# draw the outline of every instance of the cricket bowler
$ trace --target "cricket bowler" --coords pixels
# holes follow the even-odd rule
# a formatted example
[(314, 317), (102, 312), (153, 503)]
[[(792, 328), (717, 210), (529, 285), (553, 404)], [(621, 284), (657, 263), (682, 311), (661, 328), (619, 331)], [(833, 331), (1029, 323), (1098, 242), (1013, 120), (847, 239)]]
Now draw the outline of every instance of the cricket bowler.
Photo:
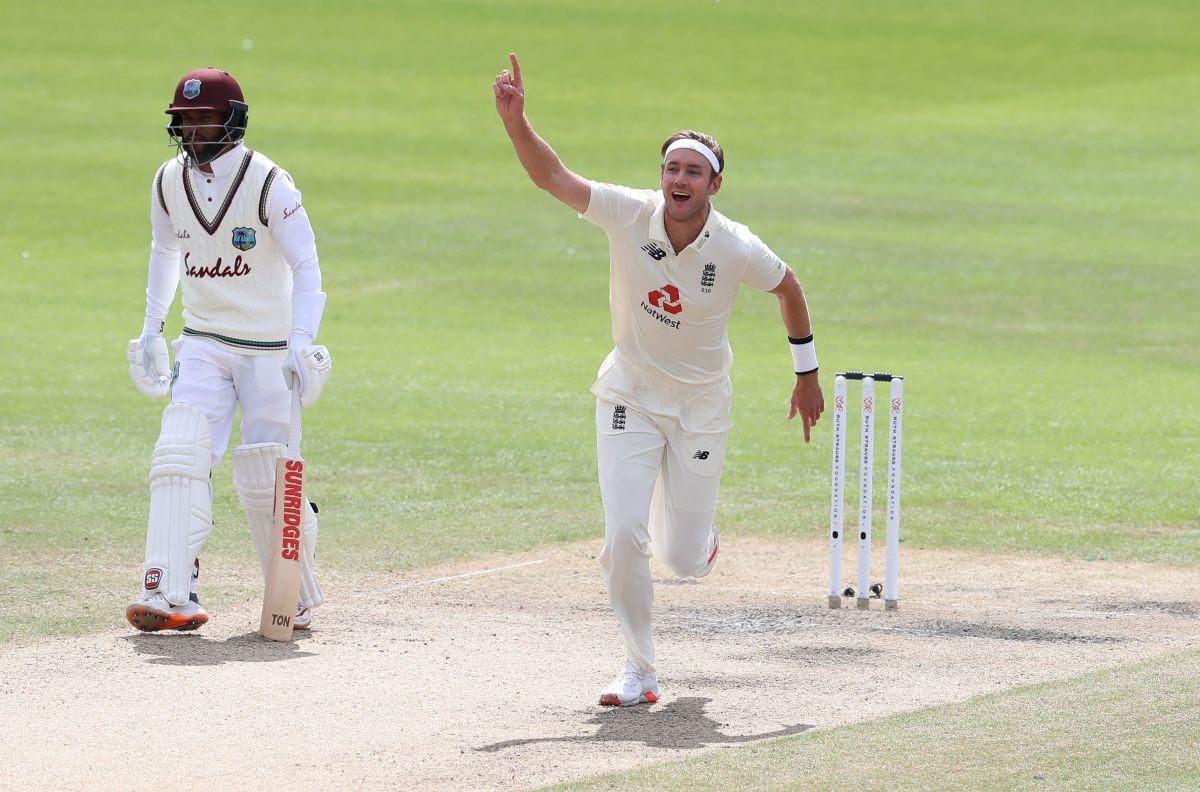
[(600, 560), (613, 609), (623, 632), (626, 656), (623, 669), (600, 695), (600, 705), (627, 707), (660, 699), (651, 627), (652, 583), (649, 562), (651, 553), (680, 577), (705, 577), (717, 561), (719, 539), (713, 518), (730, 425), (732, 353), (726, 329), (740, 283), (777, 296), (796, 371), (788, 418), (800, 415), (805, 443), (824, 408), (811, 324), (804, 294), (795, 273), (748, 228), (725, 217), (710, 203), (723, 184), (725, 154), (713, 136), (689, 130), (674, 133), (662, 144), (658, 189), (635, 189), (587, 180), (565, 167), (552, 148), (535, 132), (525, 114), (525, 87), (516, 55), (510, 55), (511, 68), (496, 76), (493, 86), (496, 110), (531, 181), (607, 232), (610, 254), (609, 300), (614, 348), (601, 364), (593, 387), (599, 482), (605, 517), (605, 538)]

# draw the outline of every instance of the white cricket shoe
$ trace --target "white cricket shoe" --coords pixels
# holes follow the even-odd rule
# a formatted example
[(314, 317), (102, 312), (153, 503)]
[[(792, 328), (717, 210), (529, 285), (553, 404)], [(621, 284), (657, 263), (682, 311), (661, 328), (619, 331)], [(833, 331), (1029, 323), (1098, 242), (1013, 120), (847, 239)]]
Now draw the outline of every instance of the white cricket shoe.
[(188, 602), (182, 605), (172, 605), (162, 593), (154, 593), (142, 597), (129, 606), (126, 611), (126, 617), (130, 624), (140, 631), (151, 632), (169, 630), (189, 631), (197, 629), (208, 621), (208, 614), (200, 605), (197, 595), (192, 593)]
[(311, 608), (298, 604), (293, 622), (293, 630), (307, 630), (311, 628), (313, 612)]
[(659, 690), (656, 672), (643, 672), (634, 662), (626, 662), (624, 668), (602, 692), (599, 703), (603, 706), (633, 706), (644, 703), (653, 703), (659, 700)]

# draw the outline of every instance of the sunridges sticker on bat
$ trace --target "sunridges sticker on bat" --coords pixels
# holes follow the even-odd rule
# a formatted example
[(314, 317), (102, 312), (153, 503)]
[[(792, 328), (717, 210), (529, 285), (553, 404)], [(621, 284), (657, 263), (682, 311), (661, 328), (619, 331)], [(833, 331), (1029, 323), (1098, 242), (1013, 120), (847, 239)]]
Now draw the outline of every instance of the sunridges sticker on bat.
[(305, 465), (300, 455), (301, 419), (300, 388), (296, 383), (292, 390), (291, 418), (287, 451), (277, 460), (275, 480), (273, 549), (260, 624), (260, 634), (266, 638), (278, 641), (291, 641), (300, 588), (301, 529), (304, 494)]

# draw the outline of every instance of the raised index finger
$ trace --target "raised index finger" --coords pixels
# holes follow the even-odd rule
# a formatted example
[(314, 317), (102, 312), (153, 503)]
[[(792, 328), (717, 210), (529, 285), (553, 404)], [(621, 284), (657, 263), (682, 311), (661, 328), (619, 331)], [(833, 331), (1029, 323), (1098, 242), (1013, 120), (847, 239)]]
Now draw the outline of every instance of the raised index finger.
[(510, 53), (510, 60), (513, 70), (514, 77), (517, 84), (522, 84), (519, 62), (515, 53)]

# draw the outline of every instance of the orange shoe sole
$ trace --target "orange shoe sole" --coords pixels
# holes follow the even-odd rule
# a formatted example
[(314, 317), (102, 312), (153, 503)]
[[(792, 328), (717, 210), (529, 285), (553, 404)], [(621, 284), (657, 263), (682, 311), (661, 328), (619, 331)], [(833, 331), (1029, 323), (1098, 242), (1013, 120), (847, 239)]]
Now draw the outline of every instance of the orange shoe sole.
[(657, 695), (650, 691), (645, 691), (638, 701), (631, 702), (628, 704), (623, 704), (620, 699), (616, 694), (602, 694), (599, 703), (602, 706), (634, 706), (643, 703), (655, 703), (658, 699)]
[(208, 621), (208, 614), (198, 614), (190, 617), (136, 605), (132, 605), (127, 608), (126, 617), (130, 624), (141, 632), (153, 632), (167, 630), (190, 631), (197, 629)]

